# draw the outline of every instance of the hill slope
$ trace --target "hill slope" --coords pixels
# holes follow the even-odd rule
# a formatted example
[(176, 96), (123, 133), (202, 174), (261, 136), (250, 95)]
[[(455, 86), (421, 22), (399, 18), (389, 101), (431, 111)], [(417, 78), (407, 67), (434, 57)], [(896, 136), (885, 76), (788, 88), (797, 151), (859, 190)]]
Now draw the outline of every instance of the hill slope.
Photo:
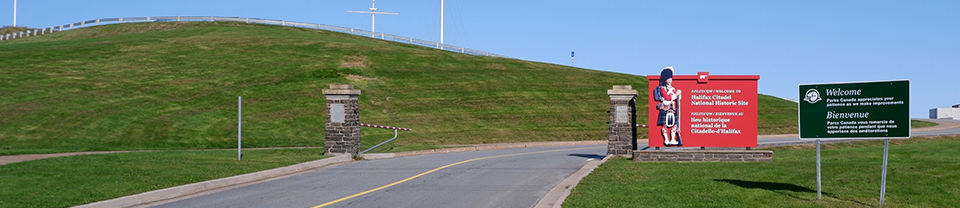
[[(236, 143), (237, 96), (244, 96), (244, 147), (323, 146), (324, 100), (321, 90), (334, 83), (352, 84), (361, 90), (361, 122), (411, 128), (416, 131), (402, 133), (395, 143), (402, 145), (423, 145), (605, 139), (608, 102), (606, 91), (613, 85), (629, 84), (645, 90), (647, 83), (644, 77), (510, 59), (474, 56), (332, 32), (277, 26), (222, 22), (167, 22), (104, 25), (0, 43), (0, 137), (0, 155), (42, 152), (141, 149), (234, 148)], [(762, 95), (760, 99), (761, 117), (761, 133), (790, 133), (796, 131), (796, 103)], [(392, 137), (391, 131), (363, 128), (365, 144)], [(766, 116), (765, 108), (777, 116)], [(645, 122), (644, 111), (637, 119)]]

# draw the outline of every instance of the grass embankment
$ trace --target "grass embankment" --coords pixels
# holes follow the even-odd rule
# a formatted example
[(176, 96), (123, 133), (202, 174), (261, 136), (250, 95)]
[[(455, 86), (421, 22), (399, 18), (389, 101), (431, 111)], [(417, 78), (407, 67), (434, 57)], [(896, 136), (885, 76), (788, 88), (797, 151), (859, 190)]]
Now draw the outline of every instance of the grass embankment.
[(931, 127), (939, 125), (939, 124), (932, 122), (923, 121), (919, 120), (911, 120), (911, 128), (920, 128)]
[(0, 35), (4, 35), (9, 34), (16, 33), (24, 31), (30, 30), (30, 28), (24, 27), (17, 27), (9, 26), (5, 26), (1, 28), (0, 29)]
[(796, 102), (789, 101), (776, 97), (763, 95), (759, 95), (757, 108), (758, 112), (757, 125), (759, 135), (778, 134), (794, 134), (798, 133), (798, 106)]
[[(775, 148), (774, 161), (770, 163), (640, 163), (622, 158), (611, 159), (581, 181), (564, 203), (563, 207), (862, 207), (878, 205), (883, 149), (883, 140), (859, 142), (823, 144), (821, 152), (823, 200), (816, 200), (816, 186), (815, 151), (813, 145), (782, 147)], [(960, 171), (960, 135), (928, 138), (913, 138), (905, 140), (891, 140), (889, 155), (886, 196), (884, 206), (889, 207), (954, 207), (960, 202)]]
[(244, 156), (242, 161), (237, 160), (235, 150), (177, 151), (136, 152), (62, 157), (8, 164), (0, 167), (0, 195), (0, 207), (68, 207), (187, 184), (286, 166), (329, 157), (320, 155), (321, 149), (284, 149), (282, 150), (243, 150)]
[[(0, 95), (4, 97), (0, 111), (0, 148), (0, 154), (14, 154), (102, 150), (229, 148), (235, 144), (237, 96), (244, 96), (244, 146), (255, 147), (322, 146), (324, 97), (320, 91), (333, 83), (353, 84), (361, 91), (361, 122), (411, 128), (414, 132), (402, 132), (395, 145), (422, 145), (601, 139), (606, 135), (607, 89), (616, 84), (632, 84), (640, 88), (647, 83), (643, 77), (518, 60), (467, 55), (338, 33), (288, 27), (219, 22), (187, 22), (183, 23), (141, 23), (98, 26), (0, 43)], [(364, 138), (388, 139), (393, 136), (391, 131), (364, 128)], [(364, 146), (369, 146), (378, 139), (365, 140)]]
[[(474, 56), (338, 33), (297, 28), (227, 22), (157, 22), (95, 26), (0, 43), (0, 130), (0, 155), (84, 151), (158, 149), (166, 150), (231, 148), (235, 146), (237, 96), (244, 97), (244, 147), (323, 146), (324, 100), (321, 90), (334, 83), (353, 84), (360, 90), (361, 122), (411, 128), (416, 131), (400, 133), (400, 138), (379, 151), (430, 148), (434, 145), (542, 141), (599, 140), (606, 138), (609, 99), (605, 92), (613, 85), (631, 84), (645, 97), (647, 83), (644, 77), (511, 59)], [(761, 133), (787, 133), (795, 130), (795, 103), (766, 96), (760, 96)], [(364, 148), (393, 136), (390, 130), (364, 128)], [(641, 111), (638, 120), (645, 122), (646, 112)]]

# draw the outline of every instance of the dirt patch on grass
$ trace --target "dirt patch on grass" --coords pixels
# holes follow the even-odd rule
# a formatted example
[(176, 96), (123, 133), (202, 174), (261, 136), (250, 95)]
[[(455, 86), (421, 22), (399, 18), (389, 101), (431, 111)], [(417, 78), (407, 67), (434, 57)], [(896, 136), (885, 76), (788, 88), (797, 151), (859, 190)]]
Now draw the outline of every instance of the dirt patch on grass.
[(0, 123), (7, 123), (14, 122), (29, 114), (33, 113), (35, 110), (40, 109), (46, 106), (42, 103), (18, 103), (9, 106), (5, 106), (2, 108), (0, 108)]
[(365, 81), (378, 80), (378, 78), (365, 77), (363, 76), (350, 74), (350, 75), (347, 76), (347, 79), (354, 81)]
[(499, 64), (489, 64), (485, 67), (491, 69), (503, 70), (506, 70), (507, 68), (506, 66)]
[(365, 58), (360, 56), (345, 56), (340, 66), (342, 68), (364, 68), (368, 66), (365, 62)]

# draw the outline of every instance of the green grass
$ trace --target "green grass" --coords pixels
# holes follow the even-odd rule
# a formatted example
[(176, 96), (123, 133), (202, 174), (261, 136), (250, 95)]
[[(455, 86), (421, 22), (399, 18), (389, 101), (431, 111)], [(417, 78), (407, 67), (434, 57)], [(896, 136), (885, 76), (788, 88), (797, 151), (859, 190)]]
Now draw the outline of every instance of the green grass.
[(917, 120), (911, 120), (911, 128), (919, 128), (930, 127), (939, 125), (939, 124), (932, 122), (923, 121)]
[(776, 134), (798, 134), (798, 106), (796, 102), (789, 101), (776, 97), (764, 95), (758, 95), (758, 119), (757, 127), (759, 135)]
[(286, 166), (321, 159), (330, 156), (321, 156), (323, 149), (244, 150), (243, 161), (237, 161), (235, 150), (180, 151), (160, 151), (121, 153), (62, 157), (8, 164), (0, 167), (0, 194), (0, 207), (67, 207), (90, 203), (155, 190)]
[[(864, 142), (824, 144), (821, 153), (823, 200), (816, 200), (815, 152), (812, 145), (783, 147), (774, 148), (774, 162), (768, 163), (641, 163), (622, 158), (611, 159), (581, 181), (566, 200), (563, 207), (869, 207), (878, 205), (883, 147), (882, 139)], [(960, 167), (960, 136), (914, 138), (906, 140), (890, 140), (889, 161), (885, 207), (953, 207), (960, 202)]]
[(0, 28), (0, 35), (4, 35), (9, 34), (16, 33), (24, 31), (30, 30), (30, 28), (24, 27), (2, 26), (4, 27)]
[[(433, 148), (437, 145), (549, 141), (606, 140), (609, 100), (606, 91), (613, 85), (629, 84), (640, 90), (640, 98), (646, 97), (646, 77), (511, 59), (475, 56), (333, 32), (277, 26), (224, 22), (157, 22), (101, 25), (0, 43), (0, 123), (0, 155), (107, 150), (161, 150), (234, 148), (236, 138), (237, 96), (244, 97), (244, 147), (315, 147), (323, 145), (324, 97), (320, 91), (335, 83), (351, 84), (362, 90), (360, 118), (363, 123), (413, 128), (414, 132), (400, 132), (399, 138), (381, 151)], [(762, 95), (759, 99), (760, 133), (795, 133), (796, 103)], [(392, 132), (363, 128), (363, 146), (367, 147), (393, 137)], [(638, 122), (646, 123), (646, 112), (638, 112)], [(648, 131), (638, 131), (642, 139)]]

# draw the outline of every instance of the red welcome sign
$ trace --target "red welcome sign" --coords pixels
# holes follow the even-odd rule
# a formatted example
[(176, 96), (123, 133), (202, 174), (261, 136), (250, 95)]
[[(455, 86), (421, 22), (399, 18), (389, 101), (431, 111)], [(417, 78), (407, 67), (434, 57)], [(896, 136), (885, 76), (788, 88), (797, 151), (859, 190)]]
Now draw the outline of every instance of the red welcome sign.
[(757, 83), (759, 79), (759, 75), (710, 75), (706, 72), (699, 72), (695, 75), (673, 75), (673, 67), (669, 67), (660, 74), (647, 76), (649, 83), (648, 103), (649, 139), (649, 147), (757, 147)]

